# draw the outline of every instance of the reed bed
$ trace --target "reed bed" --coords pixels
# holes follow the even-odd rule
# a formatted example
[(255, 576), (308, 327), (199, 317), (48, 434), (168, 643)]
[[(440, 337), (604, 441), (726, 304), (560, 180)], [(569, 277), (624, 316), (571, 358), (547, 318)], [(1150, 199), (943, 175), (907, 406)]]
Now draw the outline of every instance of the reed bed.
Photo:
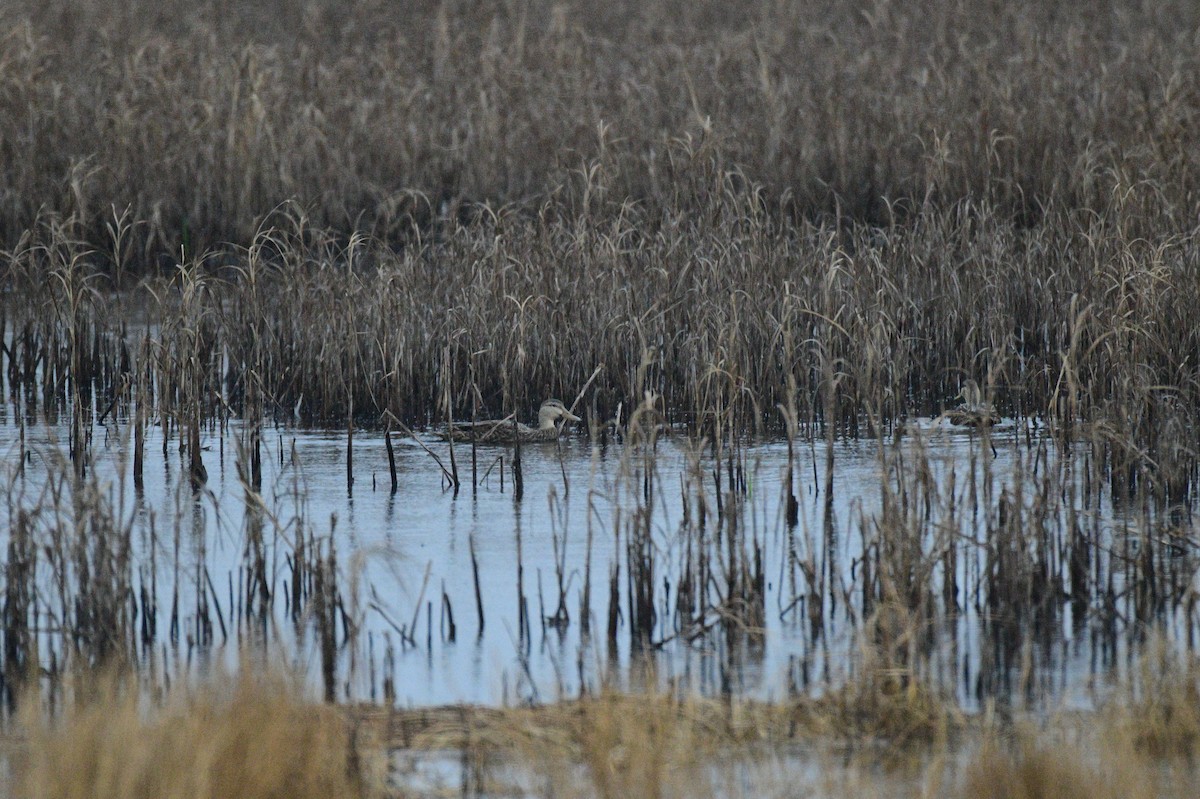
[[(409, 422), (506, 415), (589, 384), (595, 422), (601, 426), (654, 390), (666, 419), (705, 435), (786, 430), (781, 407), (795, 414), (794, 434), (805, 437), (880, 435), (906, 417), (935, 414), (950, 406), (966, 378), (977, 379), (1006, 416), (1037, 419), (1065, 438), (1086, 434), (1101, 440), (1114, 471), (1179, 497), (1194, 473), (1198, 394), (1196, 244), (1191, 234), (1144, 239), (1127, 237), (1118, 223), (1064, 210), (1037, 228), (1021, 229), (992, 210), (968, 205), (921, 214), (912, 225), (839, 232), (832, 226), (807, 225), (782, 233), (686, 221), (649, 239), (635, 211), (606, 231), (577, 231), (513, 217), (462, 229), (444, 243), (397, 252), (363, 236), (342, 244), (294, 214), (258, 237), (235, 265), (216, 272), (194, 261), (180, 266), (173, 278), (146, 288), (137, 310), (156, 336), (115, 321), (134, 300), (97, 291), (95, 277), (82, 272), (86, 252), (67, 240), (8, 253), (9, 274), (28, 300), (6, 312), (12, 339), (5, 362), (11, 392), (35, 382), (43, 405), (56, 394), (63, 407), (70, 389), (97, 415), (126, 387), (121, 376), (145, 371), (155, 402), (186, 428), (233, 412), (251, 418), (263, 412), (304, 424), (381, 426), (386, 412)], [(54, 281), (34, 289), (47, 268)]]
[(626, 204), (636, 205), (658, 228), (679, 216), (718, 216), (727, 192), (761, 197), (768, 217), (778, 222), (824, 214), (883, 225), (931, 204), (946, 208), (964, 200), (999, 207), (1005, 217), (1033, 223), (1051, 206), (1105, 212), (1151, 201), (1153, 212), (1129, 221), (1145, 232), (1188, 225), (1196, 182), (1196, 9), (1183, 1), (1136, 9), (1111, 1), (1080, 17), (1035, 3), (931, 2), (901, 6), (804, 0), (773, 2), (744, 13), (715, 2), (616, 3), (600, 10), (583, 3), (517, 2), (493, 9), (458, 3), (415, 3), (399, 13), (386, 4), (273, 0), (247, 9), (227, 2), (158, 4), (127, 0), (100, 8), (59, 0), (5, 4), (3, 41), (4, 241), (15, 242), (47, 215), (71, 220), (83, 238), (98, 247), (109, 242), (108, 228), (122, 218), (134, 225), (109, 267), (137, 272), (183, 251), (185, 259), (229, 242), (248, 244), (264, 215), (284, 201), (300, 200), (318, 228), (366, 232), (389, 242), (433, 237), (499, 207), (547, 211), (557, 220), (606, 227)]
[(172, 328), (189, 302), (185, 340), (160, 344), (160, 399), (188, 395), (193, 415), (213, 413), (212, 389), (220, 385), (233, 412), (282, 410), (309, 424), (378, 423), (386, 410), (407, 421), (492, 412), (501, 416), (579, 387), (602, 364), (594, 405), (602, 420), (641, 401), (633, 381), (646, 352), (652, 353), (649, 381), (669, 418), (703, 430), (738, 399), (734, 428), (784, 427), (776, 407), (795, 407), (797, 425), (851, 435), (944, 407), (970, 377), (1009, 415), (1041, 417), (1068, 433), (1080, 419), (1103, 424), (1118, 468), (1187, 471), (1197, 418), (1194, 145), (1195, 10), (1182, 4), (1139, 11), (1106, 4), (1085, 21), (1031, 4), (1000, 8), (945, 2), (902, 8), (783, 2), (733, 17), (717, 4), (642, 3), (603, 11), (530, 2), (489, 11), (447, 4), (418, 5), (400, 18), (381, 5), (359, 4), (345, 14), (326, 4), (147, 8), (131, 0), (101, 11), (62, 4), (8, 4), (1, 139), (9, 147), (0, 217), (13, 334), (35, 349), (11, 375), (28, 374), (40, 348), (71, 351), (80, 385), (91, 381), (84, 339), (116, 336), (108, 290), (146, 281), (149, 324)]

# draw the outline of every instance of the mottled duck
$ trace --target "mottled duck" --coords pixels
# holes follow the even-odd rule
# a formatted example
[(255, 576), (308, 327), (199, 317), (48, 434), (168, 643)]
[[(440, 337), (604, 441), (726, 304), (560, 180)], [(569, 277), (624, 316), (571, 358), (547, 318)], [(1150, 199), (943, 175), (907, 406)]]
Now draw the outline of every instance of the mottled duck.
[(955, 408), (946, 412), (946, 417), (952, 424), (979, 428), (984, 427), (990, 427), (1000, 422), (1002, 418), (991, 404), (984, 401), (978, 384), (972, 379), (968, 379), (959, 394), (964, 401)]
[(557, 440), (566, 424), (559, 424), (559, 420), (578, 422), (581, 418), (571, 413), (559, 399), (548, 399), (539, 407), (537, 427), (533, 427), (514, 421), (511, 417), (499, 420), (469, 421), (455, 421), (451, 427), (439, 434), (442, 438), (484, 444), (538, 443)]

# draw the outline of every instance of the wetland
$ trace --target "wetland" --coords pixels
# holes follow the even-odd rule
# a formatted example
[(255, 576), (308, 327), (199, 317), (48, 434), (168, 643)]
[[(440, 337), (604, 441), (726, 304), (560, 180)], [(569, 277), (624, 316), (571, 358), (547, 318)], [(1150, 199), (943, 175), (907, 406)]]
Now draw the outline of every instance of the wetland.
[(717, 3), (414, 3), (401, 14), (381, 3), (17, 3), (0, 10), (0, 549), (3, 554), (0, 672), (6, 777), (15, 795), (710, 795), (1195, 796), (1200, 725), (1198, 473), (1200, 442), (1199, 16), (1192, 6), (1103, 3), (1078, 17), (1042, 4), (777, 2), (741, 13)]

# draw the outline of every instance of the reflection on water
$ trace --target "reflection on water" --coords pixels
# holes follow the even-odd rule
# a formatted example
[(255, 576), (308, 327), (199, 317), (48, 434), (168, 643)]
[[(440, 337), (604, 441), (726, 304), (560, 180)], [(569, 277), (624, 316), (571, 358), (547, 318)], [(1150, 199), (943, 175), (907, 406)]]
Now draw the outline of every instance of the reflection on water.
[[(393, 436), (398, 489), (393, 495), (383, 434), (355, 431), (352, 481), (348, 481), (346, 433), (276, 429), (263, 432), (262, 493), (248, 492), (239, 478), (238, 426), (204, 430), (201, 440), (208, 482), (194, 494), (178, 437), (150, 429), (142, 490), (133, 487), (128, 427), (113, 420), (94, 429), (90, 474), (117, 527), (128, 532), (128, 594), (116, 611), (137, 632), (136, 654), (147, 670), (200, 669), (214, 656), (233, 663), (242, 649), (264, 650), (330, 682), (337, 697), (417, 704), (543, 700), (652, 679), (682, 689), (780, 699), (792, 692), (821, 693), (869, 668), (896, 669), (930, 680), (970, 709), (987, 700), (1087, 704), (1108, 675), (1119, 673), (1148, 631), (1161, 628), (1181, 643), (1188, 637), (1193, 565), (1189, 507), (1115, 502), (1084, 445), (1065, 453), (1037, 434), (1003, 425), (991, 435), (996, 453), (976, 434), (935, 424), (913, 425), (901, 440), (837, 442), (796, 442), (791, 461), (794, 525), (788, 511), (789, 451), (783, 440), (749, 444), (734, 454), (695, 450), (683, 434), (661, 436), (654, 447), (594, 446), (581, 436), (521, 450), (524, 498), (515, 500), (510, 450), (455, 447), (462, 487), (455, 493), (423, 445)], [(67, 427), (5, 417), (0, 434), (6, 469), (9, 563), (35, 564), (38, 599), (31, 604), (41, 662), (64, 662), (81, 641), (62, 631), (87, 612), (71, 589), (102, 577), (84, 551), (90, 533), (84, 490), (70, 490)], [(80, 535), (58, 560), (14, 547), (16, 525), (48, 552), (65, 525)], [(448, 464), (448, 444), (424, 435), (421, 440)]]

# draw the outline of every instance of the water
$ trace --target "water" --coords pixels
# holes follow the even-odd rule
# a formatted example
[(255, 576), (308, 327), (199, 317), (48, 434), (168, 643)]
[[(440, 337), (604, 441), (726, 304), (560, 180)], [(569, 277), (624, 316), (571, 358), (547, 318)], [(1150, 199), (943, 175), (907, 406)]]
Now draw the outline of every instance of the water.
[[(174, 434), (164, 453), (161, 427), (148, 432), (143, 490), (133, 489), (129, 427), (114, 420), (93, 428), (91, 473), (119, 523), (132, 531), (132, 591), (156, 597), (156, 630), (136, 648), (147, 671), (206, 670), (214, 660), (235, 667), (244, 652), (264, 650), (320, 679), (321, 655), (312, 606), (294, 617), (287, 612), (297, 540), (335, 548), (341, 604), (336, 616), (336, 697), (424, 705), (545, 701), (613, 685), (630, 688), (648, 681), (673, 689), (770, 699), (834, 689), (874, 662), (862, 654), (879, 629), (863, 606), (868, 564), (881, 549), (909, 546), (925, 586), (917, 591), (914, 640), (895, 645), (914, 669), (971, 710), (988, 699), (1084, 707), (1130, 663), (1148, 629), (1183, 640), (1188, 627), (1183, 601), (1195, 566), (1188, 551), (1161, 556), (1155, 575), (1169, 601), (1142, 619), (1127, 579), (1147, 528), (1191, 515), (1116, 504), (1102, 481), (1091, 480), (1087, 446), (1064, 452), (1009, 423), (992, 434), (995, 456), (977, 435), (936, 422), (914, 425), (899, 445), (854, 441), (834, 444), (831, 494), (825, 491), (827, 454), (824, 442), (797, 442), (793, 467), (799, 522), (791, 529), (785, 516), (789, 449), (782, 440), (748, 444), (738, 455), (741, 489), (731, 494), (729, 461), (714, 462), (711, 446), (698, 455), (681, 432), (660, 436), (650, 462), (643, 447), (594, 447), (581, 436), (522, 448), (524, 497), (515, 500), (510, 449), (480, 448), (477, 484), (473, 486), (469, 446), (455, 446), (462, 486), (454, 492), (425, 446), (448, 464), (448, 445), (426, 432), (417, 440), (393, 436), (399, 489), (392, 493), (382, 432), (355, 431), (352, 484), (348, 483), (346, 433), (278, 428), (263, 431), (262, 519), (271, 607), (264, 628), (246, 617), (250, 514), (236, 463), (240, 427), (206, 428), (201, 440), (208, 481), (194, 493)], [(7, 531), (21, 508), (30, 511), (44, 547), (58, 527), (82, 527), (69, 499), (68, 425), (25, 420), (25, 468), (20, 470), (22, 425), (8, 413), (0, 426), (0, 450), (7, 452)], [(646, 648), (630, 636), (628, 538), (639, 529), (650, 530), (656, 622)], [(701, 498), (708, 509), (709, 607), (699, 626), (687, 627), (673, 612), (680, 582), (696, 552)], [(741, 631), (728, 606), (719, 612), (731, 556), (753, 573), (757, 547), (763, 567), (762, 630)], [(1020, 582), (1048, 594), (1043, 615), (1003, 626), (997, 620), (1013, 611), (988, 600), (1004, 569), (1020, 567), (1051, 578)], [(57, 631), (65, 613), (55, 598), (62, 569), (45, 557), (39, 563), (41, 656), (62, 659), (71, 645)], [(1088, 600), (1074, 607), (1064, 593), (1070, 569), (1066, 547), (1071, 529), (1088, 535)], [(1004, 564), (994, 553), (1010, 530), (1029, 528), (1028, 558)], [(609, 576), (618, 563), (621, 614), (614, 640), (607, 639)], [(581, 599), (590, 564), (591, 635), (582, 634)], [(715, 470), (720, 470), (728, 526), (717, 523)], [(560, 581), (568, 623), (543, 624), (559, 607)], [(528, 637), (520, 629), (522, 594), (529, 612)], [(484, 624), (476, 611), (474, 549)], [(948, 574), (955, 575), (950, 612), (945, 600)], [(900, 518), (908, 532), (880, 534)]]

